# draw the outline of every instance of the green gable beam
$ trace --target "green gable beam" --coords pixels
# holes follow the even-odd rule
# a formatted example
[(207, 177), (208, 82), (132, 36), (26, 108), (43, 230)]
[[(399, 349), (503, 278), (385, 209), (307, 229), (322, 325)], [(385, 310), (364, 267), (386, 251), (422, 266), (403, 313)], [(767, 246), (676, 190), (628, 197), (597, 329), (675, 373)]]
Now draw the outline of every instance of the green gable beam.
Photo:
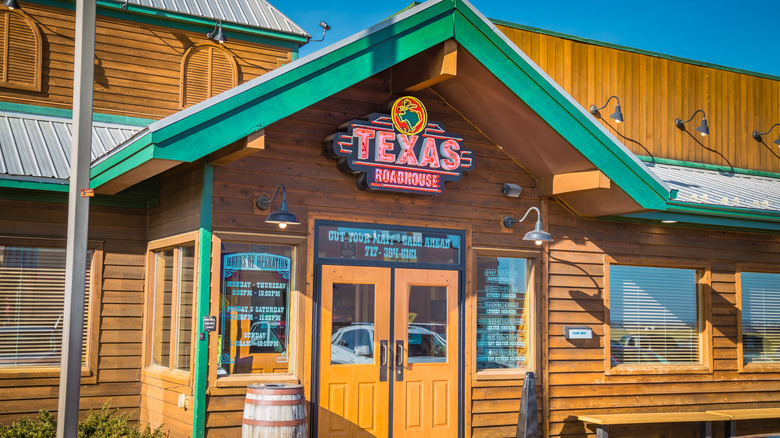
[(644, 208), (664, 210), (670, 193), (661, 183), (652, 178), (642, 164), (635, 161), (609, 137), (603, 132), (553, 85), (502, 39), (468, 7), (458, 0), (458, 12), (455, 16), (455, 39), (563, 137), (630, 196)]
[(98, 164), (93, 166), (91, 170), (91, 187), (97, 187), (145, 163), (153, 158), (154, 147), (150, 143), (151, 137), (148, 133)]
[[(443, 4), (437, 4), (426, 14), (417, 14), (358, 40), (312, 61), (308, 62), (204, 109), (151, 133), (155, 146), (155, 158), (185, 161), (193, 161), (217, 149), (311, 105), (390, 67), (395, 64), (452, 37), (452, 20)], [(186, 141), (187, 148), (176, 145)]]
[[(72, 110), (68, 109), (47, 107), (7, 102), (0, 102), (0, 110), (5, 111), (65, 118), (72, 119)], [(138, 118), (132, 117), (97, 113), (93, 113), (93, 120), (97, 122), (112, 123), (136, 126), (146, 126), (156, 121), (152, 119)]]

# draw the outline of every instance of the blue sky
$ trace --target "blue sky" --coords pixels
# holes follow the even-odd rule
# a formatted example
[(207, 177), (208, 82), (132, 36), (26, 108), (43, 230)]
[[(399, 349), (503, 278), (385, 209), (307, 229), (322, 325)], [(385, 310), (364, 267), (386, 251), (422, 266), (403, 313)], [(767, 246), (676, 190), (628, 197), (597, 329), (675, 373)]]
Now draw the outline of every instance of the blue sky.
[[(780, 56), (777, 49), (780, 38), (780, 0), (695, 0), (661, 0), (609, 2), (598, 2), (578, 0), (507, 0), (473, 0), (472, 4), (487, 17), (605, 42), (776, 76), (780, 76)], [(326, 34), (325, 42), (312, 42), (301, 48), (301, 57), (375, 24), (409, 5), (412, 0), (386, 0), (382, 2), (367, 2), (340, 0), (270, 0), (270, 2), (317, 39), (321, 37), (320, 19), (326, 21), (333, 29)]]

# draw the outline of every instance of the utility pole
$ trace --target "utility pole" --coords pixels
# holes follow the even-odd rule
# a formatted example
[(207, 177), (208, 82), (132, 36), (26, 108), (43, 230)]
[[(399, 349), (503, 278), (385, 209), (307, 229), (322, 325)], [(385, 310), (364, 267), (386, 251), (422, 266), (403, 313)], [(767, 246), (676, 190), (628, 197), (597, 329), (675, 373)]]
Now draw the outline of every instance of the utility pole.
[(89, 197), (83, 197), (80, 190), (90, 188), (90, 161), (92, 129), (93, 83), (94, 79), (96, 0), (77, 0), (73, 91), (73, 126), (71, 151), (66, 256), (66, 273), (61, 365), (58, 411), (57, 438), (76, 438), (78, 423), (80, 388), (85, 286), (89, 207)]

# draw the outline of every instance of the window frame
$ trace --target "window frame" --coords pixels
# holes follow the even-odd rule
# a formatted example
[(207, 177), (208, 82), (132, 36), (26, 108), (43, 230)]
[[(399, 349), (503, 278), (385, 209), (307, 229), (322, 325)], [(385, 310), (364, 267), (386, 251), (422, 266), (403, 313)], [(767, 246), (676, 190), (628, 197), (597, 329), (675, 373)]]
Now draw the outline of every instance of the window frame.
[(741, 264), (736, 267), (735, 277), (737, 320), (737, 347), (738, 373), (775, 373), (780, 372), (780, 362), (770, 363), (754, 363), (744, 364), (744, 357), (742, 312), (743, 308), (742, 303), (742, 280), (741, 276), (743, 272), (773, 274), (780, 275), (780, 271), (776, 265), (750, 264)]
[[(175, 289), (171, 291), (171, 310), (170, 347), (167, 366), (152, 364), (153, 354), (154, 335), (155, 285), (156, 253), (171, 249), (174, 249), (173, 268), (178, 266), (176, 254), (179, 247), (194, 245), (193, 295), (192, 304), (193, 311), (190, 332), (190, 344), (194, 348), (197, 344), (197, 306), (199, 291), (197, 281), (199, 269), (198, 256), (199, 247), (198, 232), (190, 232), (151, 241), (147, 244), (145, 270), (146, 274), (145, 287), (145, 300), (144, 309), (142, 363), (145, 375), (149, 376), (164, 377), (183, 385), (191, 383), (193, 376), (196, 354), (190, 354), (188, 371), (177, 369), (176, 364), (177, 355), (173, 354), (180, 331), (178, 325), (178, 299), (179, 291)], [(178, 279), (178, 273), (174, 268), (172, 281), (175, 286)]]
[[(605, 256), (603, 288), (604, 292), (604, 367), (606, 376), (654, 374), (686, 374), (709, 373), (713, 370), (714, 362), (712, 349), (711, 296), (711, 266), (709, 262), (704, 260), (692, 260), (660, 259), (637, 257), (622, 257), (618, 260), (609, 256)], [(627, 365), (611, 366), (611, 340), (610, 269), (611, 265), (630, 266), (653, 268), (667, 268), (696, 270), (696, 287), (698, 338), (700, 355), (699, 362), (694, 364), (644, 365)]]
[[(245, 387), (249, 384), (261, 382), (268, 383), (290, 383), (297, 384), (301, 382), (298, 376), (302, 375), (302, 367), (305, 361), (305, 342), (304, 335), (311, 327), (306, 327), (305, 304), (301, 302), (305, 295), (302, 287), (306, 285), (305, 274), (306, 246), (307, 238), (303, 236), (274, 234), (215, 231), (212, 234), (210, 315), (217, 315), (217, 323), (219, 327), (219, 297), (221, 293), (221, 275), (222, 259), (221, 246), (223, 241), (254, 244), (285, 245), (292, 247), (290, 293), (288, 314), (289, 326), (287, 350), (288, 354), (288, 371), (284, 373), (258, 373), (234, 374), (217, 378), (217, 355), (209, 354), (208, 381), (209, 387), (225, 388), (236, 387)], [(209, 351), (220, 351), (219, 336), (214, 333), (209, 340)]]
[[(466, 367), (471, 369), (472, 387), (483, 386), (490, 386), (492, 381), (501, 381), (502, 385), (510, 381), (523, 381), (527, 371), (535, 372), (540, 369), (542, 328), (539, 305), (541, 301), (539, 296), (542, 289), (541, 264), (541, 251), (473, 247), (469, 254), (470, 259), (468, 262), (470, 283), (468, 287), (468, 296), (466, 305), (467, 319), (466, 324), (472, 328), (467, 330), (466, 348), (470, 357), (466, 363)], [(527, 354), (526, 367), (507, 369), (477, 370), (476, 343), (477, 309), (477, 260), (480, 257), (519, 258), (527, 260), (527, 280), (526, 291), (528, 298), (526, 333), (525, 339), (529, 346), (526, 350)]]
[[(104, 256), (103, 242), (88, 241), (87, 249), (93, 252), (92, 259), (90, 263), (90, 284), (89, 311), (85, 310), (85, 315), (88, 319), (85, 361), (81, 368), (81, 384), (97, 384), (98, 357), (100, 330), (100, 311), (102, 300), (102, 284)], [(0, 368), (0, 378), (54, 378), (60, 376), (61, 366), (49, 366), (41, 367), (22, 366), (16, 367)], [(43, 248), (66, 249), (66, 239), (4, 237), (0, 239), (5, 244), (10, 244), (14, 246)]]

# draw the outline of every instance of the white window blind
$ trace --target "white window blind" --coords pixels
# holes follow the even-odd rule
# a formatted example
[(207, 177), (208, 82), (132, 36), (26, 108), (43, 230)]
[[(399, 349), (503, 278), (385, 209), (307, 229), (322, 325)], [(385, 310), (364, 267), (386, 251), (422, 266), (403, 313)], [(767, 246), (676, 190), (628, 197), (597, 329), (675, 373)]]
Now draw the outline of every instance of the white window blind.
[(697, 270), (669, 268), (611, 265), (610, 270), (610, 303), (611, 351), (613, 364), (690, 364), (699, 362), (697, 283)]
[[(59, 366), (61, 350), (64, 304), (65, 276), (65, 250), (56, 248), (15, 247), (0, 245), (0, 309), (0, 367)], [(87, 326), (89, 310), (91, 252), (87, 258), (86, 286), (85, 291), (85, 310), (82, 351), (82, 364), (84, 364), (87, 352)]]
[(780, 362), (780, 274), (768, 273), (742, 272), (741, 278), (743, 363), (755, 363)]

